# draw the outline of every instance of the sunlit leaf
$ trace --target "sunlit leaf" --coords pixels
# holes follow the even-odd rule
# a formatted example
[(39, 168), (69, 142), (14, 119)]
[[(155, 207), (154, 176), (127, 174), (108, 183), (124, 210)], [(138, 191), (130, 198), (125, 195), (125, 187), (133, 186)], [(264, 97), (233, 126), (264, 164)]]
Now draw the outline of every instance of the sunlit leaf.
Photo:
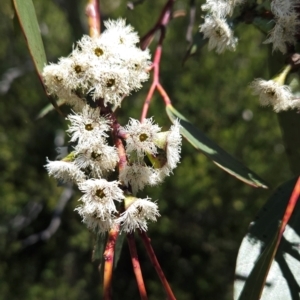
[[(243, 240), (238, 255), (236, 269), (236, 280), (234, 286), (234, 300), (254, 300), (258, 299), (267, 300), (286, 300), (299, 299), (300, 289), (299, 285), (300, 277), (300, 204), (294, 201), (295, 206), (290, 206), (292, 197), (291, 196), (296, 182), (296, 178), (283, 184), (278, 188), (258, 214), (254, 221), (250, 225), (249, 232)], [(280, 226), (283, 216), (292, 218), (285, 218), (288, 222), (280, 241)], [(259, 297), (262, 290), (262, 295), (259, 299)], [(275, 260), (273, 258), (276, 251)], [(298, 190), (297, 200), (299, 195)], [(281, 225), (284, 226), (285, 222)]]
[(38, 23), (35, 11), (33, 4), (31, 0), (13, 0), (14, 6), (23, 32), (33, 61), (36, 69), (40, 77), (44, 66), (46, 62), (46, 56), (42, 40)]
[(257, 175), (246, 167), (240, 162), (229, 154), (219, 146), (212, 141), (198, 129), (194, 126), (182, 115), (177, 111), (175, 109), (172, 105), (168, 105), (166, 108), (167, 113), (171, 121), (174, 122), (174, 120), (179, 119), (181, 126), (181, 134), (197, 149), (204, 153), (208, 158), (212, 159), (214, 163), (227, 172), (232, 175), (244, 182), (252, 186), (257, 187), (267, 188), (266, 183)]

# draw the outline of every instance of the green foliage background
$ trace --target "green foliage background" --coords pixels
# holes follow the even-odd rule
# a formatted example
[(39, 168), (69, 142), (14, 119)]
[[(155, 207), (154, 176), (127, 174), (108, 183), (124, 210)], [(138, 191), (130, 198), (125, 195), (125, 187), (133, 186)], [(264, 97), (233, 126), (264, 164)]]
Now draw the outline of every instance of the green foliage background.
[[(240, 42), (236, 52), (219, 55), (204, 48), (182, 66), (182, 61), (187, 45), (185, 38), (188, 19), (184, 17), (171, 20), (164, 45), (161, 67), (161, 80), (175, 107), (222, 147), (242, 161), (270, 184), (271, 190), (256, 189), (246, 185), (219, 169), (203, 155), (184, 142), (181, 163), (172, 176), (161, 186), (143, 191), (140, 195), (158, 199), (161, 215), (157, 223), (150, 225), (149, 233), (159, 260), (178, 299), (203, 299), (207, 300), (232, 299), (232, 288), (235, 264), (238, 248), (250, 222), (276, 186), (291, 176), (283, 149), (280, 131), (275, 114), (258, 106), (258, 99), (250, 95), (248, 84), (255, 77), (268, 78), (266, 46), (262, 45), (263, 35), (251, 26), (241, 25), (235, 30)], [(98, 262), (90, 262), (95, 237), (87, 230), (74, 210), (80, 195), (76, 192), (63, 211), (60, 227), (52, 237), (24, 248), (22, 240), (47, 228), (64, 187), (58, 187), (53, 179), (49, 178), (43, 166), (47, 158), (56, 159), (54, 140), (59, 131), (66, 128), (66, 123), (56, 112), (52, 112), (42, 119), (36, 120), (37, 113), (49, 103), (33, 68), (23, 36), (10, 3), (5, 1), (0, 12), (0, 34), (2, 38), (0, 45), (0, 194), (1, 198), (0, 215), (0, 299), (54, 299), (100, 299), (101, 289)], [(55, 63), (60, 56), (68, 56), (75, 41), (88, 32), (84, 11), (85, 1), (40, 1), (34, 0), (48, 60)], [(126, 1), (106, 1), (102, 1), (102, 19), (124, 17), (142, 36), (154, 24), (165, 1), (160, 0), (146, 1), (131, 11), (126, 9)], [(125, 242), (119, 264), (114, 275), (114, 299), (139, 299), (138, 293), (132, 270), (128, 248)], [(143, 272), (150, 299), (165, 299), (159, 280), (146, 256), (141, 241), (137, 240), (138, 248)], [(129, 97), (124, 103), (119, 113), (120, 120), (126, 125), (129, 115), (138, 119), (150, 82), (141, 91)], [(149, 113), (160, 125), (168, 127), (170, 123), (165, 113), (164, 104), (156, 93)], [(177, 1), (175, 8), (189, 10), (189, 1)], [(201, 2), (197, 1), (197, 25), (202, 21), (200, 8)], [(242, 116), (251, 111), (254, 117), (247, 122)], [(36, 215), (30, 210), (34, 206), (41, 208)], [(9, 74), (20, 74), (12, 80), (8, 80)]]

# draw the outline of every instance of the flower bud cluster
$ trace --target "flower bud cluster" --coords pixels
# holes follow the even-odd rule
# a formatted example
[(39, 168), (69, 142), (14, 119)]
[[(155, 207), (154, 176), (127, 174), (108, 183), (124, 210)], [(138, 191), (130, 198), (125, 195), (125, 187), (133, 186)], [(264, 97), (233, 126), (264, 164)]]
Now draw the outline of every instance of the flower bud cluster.
[[(126, 151), (128, 158), (128, 163), (120, 172), (120, 179), (126, 186), (130, 185), (134, 194), (141, 190), (147, 185), (153, 186), (162, 182), (166, 176), (169, 176), (177, 165), (180, 159), (181, 137), (179, 130), (180, 126), (178, 122), (171, 126), (170, 130), (166, 132), (161, 132), (161, 128), (157, 125), (152, 123), (154, 119), (150, 118), (141, 123), (137, 120), (131, 119), (128, 125), (124, 127), (126, 134)], [(150, 160), (150, 164), (146, 162)]]
[[(145, 185), (154, 185), (162, 182), (165, 177), (170, 174), (179, 162), (180, 156), (181, 137), (179, 131), (179, 123), (175, 123), (169, 131), (161, 132), (161, 128), (148, 118), (142, 123), (132, 118), (126, 126), (121, 127), (122, 134), (112, 127), (111, 116), (103, 113), (99, 107), (93, 108), (90, 102), (85, 100), (90, 94), (94, 100), (103, 99), (96, 104), (103, 103), (104, 107), (109, 103), (114, 106), (120, 105), (122, 97), (141, 87), (141, 83), (148, 78), (149, 55), (148, 51), (142, 51), (135, 46), (139, 39), (137, 35), (130, 26), (126, 26), (123, 20), (105, 22), (107, 30), (98, 38), (83, 37), (68, 58), (61, 58), (58, 64), (53, 64), (45, 67), (43, 74), (45, 83), (49, 92), (63, 98), (69, 104), (73, 106), (73, 112), (66, 117), (69, 122), (68, 134), (74, 150), (61, 160), (57, 161), (47, 160), (46, 168), (49, 174), (61, 182), (74, 182), (83, 194), (79, 200), (80, 204), (76, 209), (87, 227), (99, 233), (104, 233), (119, 225), (122, 231), (129, 232), (136, 229), (147, 230), (147, 221), (155, 221), (159, 214), (157, 204), (148, 198), (142, 199), (135, 196), (138, 190), (143, 189)], [(109, 138), (112, 128), (116, 137), (117, 133), (124, 141), (123, 147), (126, 152), (126, 164), (120, 164), (118, 180), (110, 180), (120, 160), (125, 160), (115, 146), (109, 144)]]
[[(142, 199), (131, 196), (128, 202), (128, 196), (124, 192), (124, 188), (134, 191), (136, 183), (140, 188), (151, 181), (147, 176), (153, 173), (143, 173), (144, 168), (151, 171), (151, 168), (141, 164), (141, 159), (143, 151), (149, 151), (153, 154), (157, 152), (153, 145), (145, 145), (141, 144), (137, 145), (139, 153), (138, 155), (140, 164), (136, 164), (136, 170), (142, 176), (132, 181), (132, 176), (124, 174), (129, 170), (130, 166), (126, 165), (124, 171), (120, 170), (119, 180), (110, 181), (109, 176), (115, 169), (119, 161), (118, 151), (114, 146), (110, 146), (107, 139), (111, 124), (108, 117), (102, 116), (99, 108), (94, 109), (86, 105), (80, 113), (75, 113), (68, 115), (67, 119), (70, 123), (69, 128), (67, 131), (70, 135), (70, 141), (75, 144), (73, 152), (60, 161), (48, 161), (46, 167), (49, 174), (62, 182), (72, 182), (76, 184), (83, 195), (80, 199), (81, 205), (76, 209), (89, 229), (91, 229), (99, 233), (105, 233), (117, 225), (121, 225), (121, 230), (128, 232), (138, 228), (143, 230), (147, 230), (147, 220), (155, 221), (157, 216), (159, 216), (157, 204), (153, 202), (148, 198)], [(165, 164), (161, 169), (167, 174), (177, 163), (179, 159), (179, 150), (174, 154), (165, 154), (170, 157), (170, 162)], [(172, 135), (176, 134), (178, 126), (176, 124), (176, 130), (172, 129), (169, 134), (165, 142), (169, 141), (168, 152), (174, 145), (174, 139)], [(126, 209), (121, 215), (117, 208), (117, 203), (121, 203)], [(134, 142), (127, 144), (130, 149), (127, 155), (130, 156), (134, 148)], [(153, 132), (161, 128), (151, 123), (152, 127), (149, 132)], [(136, 120), (131, 119), (130, 124), (134, 123), (138, 124), (137, 128), (143, 126)], [(175, 146), (179, 148), (179, 141), (177, 141)], [(138, 132), (144, 132), (142, 127)], [(131, 124), (124, 127), (131, 127)], [(168, 172), (165, 168), (169, 168)]]
[(232, 16), (235, 6), (243, 2), (243, 0), (207, 0), (205, 4), (201, 6), (202, 10), (208, 12), (204, 19), (204, 23), (200, 27), (200, 32), (202, 32), (205, 38), (209, 38), (208, 47), (209, 50), (216, 48), (216, 52), (220, 54), (226, 50), (235, 51), (238, 39), (234, 37), (233, 32), (226, 19), (227, 16)]
[(49, 93), (56, 95), (75, 108), (73, 110), (80, 111), (84, 105), (84, 101), (82, 99), (90, 97), (95, 100), (100, 98), (104, 100), (104, 104), (110, 103), (114, 106), (120, 106), (122, 99), (133, 91), (142, 88), (141, 83), (148, 79), (148, 72), (150, 55), (148, 50), (143, 51), (135, 46), (139, 41), (139, 37), (132, 27), (125, 24), (124, 20), (120, 19), (116, 21), (105, 21), (106, 30), (102, 33), (100, 37), (93, 37), (85, 36), (78, 42), (69, 57), (61, 58), (57, 64), (51, 64), (45, 67), (43, 71), (43, 75), (44, 81)]
[(274, 16), (275, 27), (270, 31), (268, 39), (264, 43), (273, 43), (273, 51), (277, 49), (285, 54), (287, 50), (287, 44), (292, 45), (296, 44), (296, 40), (295, 36), (299, 30), (300, 21), (296, 8), (299, 7), (299, 2), (296, 0), (286, 0), (284, 1), (280, 0), (273, 0), (271, 3), (271, 10)]

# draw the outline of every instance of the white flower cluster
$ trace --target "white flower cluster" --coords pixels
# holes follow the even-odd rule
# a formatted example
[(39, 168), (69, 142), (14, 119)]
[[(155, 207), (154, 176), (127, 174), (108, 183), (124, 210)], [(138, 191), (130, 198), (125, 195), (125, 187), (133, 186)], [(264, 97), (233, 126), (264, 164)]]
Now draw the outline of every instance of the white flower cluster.
[[(46, 169), (50, 175), (63, 182), (73, 182), (78, 185), (79, 190), (84, 194), (80, 199), (81, 205), (76, 209), (89, 229), (91, 229), (100, 233), (105, 233), (117, 225), (121, 225), (121, 230), (128, 232), (136, 229), (147, 230), (147, 220), (155, 221), (157, 216), (159, 216), (157, 203), (151, 202), (149, 198), (141, 199), (134, 197), (130, 197), (130, 205), (126, 204), (127, 197), (121, 187), (132, 185), (132, 191), (136, 183), (140, 188), (149, 182), (146, 176), (153, 175), (143, 171), (150, 167), (142, 166), (141, 161), (144, 151), (154, 154), (157, 153), (156, 148), (148, 141), (144, 144), (140, 141), (138, 145), (137, 157), (140, 165), (136, 164), (136, 171), (141, 175), (135, 178), (135, 182), (132, 181), (132, 175), (126, 174), (130, 168), (125, 165), (125, 171), (120, 172), (120, 181), (109, 181), (108, 176), (115, 168), (119, 160), (117, 149), (113, 146), (109, 145), (107, 139), (110, 128), (110, 121), (105, 117), (101, 116), (99, 108), (94, 109), (87, 105), (83, 109), (81, 113), (75, 113), (71, 114), (66, 118), (71, 122), (67, 131), (70, 135), (70, 141), (76, 144), (74, 151), (60, 161), (47, 161)], [(178, 163), (179, 157), (179, 146), (181, 139), (178, 129), (179, 125), (175, 125), (167, 135), (166, 143), (170, 145), (165, 146), (166, 156), (170, 158), (168, 162), (160, 169), (167, 174)], [(132, 123), (136, 124), (136, 132), (152, 134), (152, 138), (158, 138), (160, 128), (150, 122), (147, 132), (144, 130), (144, 126), (136, 120), (131, 119), (130, 124), (125, 128), (129, 128), (128, 142), (132, 137), (132, 141), (127, 143), (129, 154), (136, 150), (134, 145), (138, 143), (136, 136), (132, 135)], [(126, 209), (123, 213), (119, 213), (116, 207), (116, 202), (123, 202)], [(177, 152), (171, 154), (173, 147)], [(177, 141), (175, 141), (174, 135), (176, 135)], [(145, 142), (148, 137), (144, 136)], [(169, 167), (168, 171), (164, 170)]]
[(296, 8), (300, 6), (299, 1), (295, 0), (273, 0), (271, 3), (271, 10), (274, 15), (275, 27), (270, 31), (268, 39), (263, 43), (273, 43), (273, 51), (277, 49), (285, 54), (287, 50), (287, 44), (294, 45), (296, 42), (295, 36), (299, 29), (300, 22)]
[(57, 64), (51, 64), (45, 67), (43, 71), (43, 76), (45, 84), (49, 93), (56, 95), (68, 104), (72, 106), (75, 111), (80, 111), (85, 104), (83, 99), (89, 96), (94, 100), (103, 99), (105, 106), (108, 102), (115, 106), (120, 106), (123, 97), (129, 95), (133, 91), (141, 88), (141, 83), (147, 80), (149, 75), (148, 72), (150, 55), (148, 50), (143, 51), (135, 45), (139, 42), (139, 37), (132, 27), (125, 24), (124, 20), (120, 19), (116, 21), (105, 21), (106, 30), (98, 37), (92, 38), (88, 36), (84, 36), (77, 44), (69, 57), (61, 58)]
[(282, 85), (277, 82), (273, 80), (268, 81), (261, 79), (255, 79), (250, 86), (252, 88), (254, 96), (258, 94), (260, 102), (262, 106), (272, 106), (275, 112), (285, 111), (291, 109), (300, 108), (300, 100), (295, 100), (290, 87), (286, 85)]
[[(111, 116), (104, 113), (100, 108), (109, 104), (113, 106), (120, 106), (122, 98), (132, 91), (140, 88), (142, 82), (148, 79), (149, 52), (141, 50), (134, 45), (140, 40), (137, 35), (130, 26), (126, 26), (123, 20), (105, 22), (107, 30), (98, 38), (83, 37), (68, 58), (61, 58), (58, 64), (49, 65), (44, 68), (43, 75), (44, 81), (49, 93), (54, 94), (63, 99), (69, 104), (73, 106), (73, 112), (66, 118), (70, 123), (68, 131), (74, 150), (60, 161), (51, 161), (47, 159), (46, 168), (49, 174), (62, 182), (74, 182), (83, 194), (80, 200), (80, 204), (76, 209), (86, 224), (88, 228), (100, 233), (105, 233), (116, 226), (120, 226), (120, 230), (127, 232), (137, 229), (147, 230), (147, 221), (155, 221), (159, 214), (157, 204), (148, 198), (143, 199), (128, 195), (124, 190), (129, 191), (134, 195), (146, 185), (154, 185), (160, 183), (178, 164), (180, 156), (181, 137), (179, 131), (179, 123), (174, 124), (169, 131), (161, 132), (161, 128), (150, 119), (146, 119), (143, 123), (133, 119), (123, 128), (124, 134), (123, 138), (128, 164), (120, 164), (119, 180), (109, 181), (109, 177), (116, 168), (117, 164), (125, 158), (120, 157), (116, 147), (109, 145), (109, 134), (112, 128)], [(94, 105), (88, 98), (99, 100)], [(120, 133), (114, 132), (115, 136)]]
[[(168, 176), (177, 165), (180, 159), (181, 137), (179, 130), (180, 126), (178, 122), (171, 126), (170, 130), (166, 132), (161, 132), (161, 128), (157, 125), (153, 124), (153, 120), (150, 118), (141, 123), (137, 120), (131, 119), (128, 125), (124, 128), (127, 134), (126, 143), (126, 152), (128, 156), (128, 162), (124, 169), (120, 173), (120, 180), (127, 186), (131, 186), (133, 194), (136, 194), (138, 190), (142, 190), (147, 185), (153, 186), (161, 183), (166, 176)], [(148, 159), (152, 164), (147, 164)]]
[(200, 25), (200, 32), (202, 32), (205, 38), (209, 38), (208, 47), (209, 50), (216, 48), (216, 52), (220, 54), (226, 50), (235, 51), (238, 39), (234, 37), (233, 32), (226, 20), (226, 16), (231, 16), (236, 5), (240, 4), (244, 0), (207, 0), (206, 4), (202, 5), (202, 10), (208, 12), (204, 19), (204, 24)]
[(114, 170), (119, 158), (116, 148), (107, 144), (107, 132), (110, 128), (110, 122), (105, 118), (100, 116), (100, 108), (93, 109), (87, 105), (85, 105), (81, 113), (70, 114), (67, 118), (71, 124), (67, 131), (71, 136), (70, 142), (77, 142), (73, 152), (63, 160), (59, 161), (48, 161), (46, 167), (50, 175), (51, 175), (63, 182), (71, 181), (79, 184), (85, 180), (89, 176), (99, 178), (112, 170)]

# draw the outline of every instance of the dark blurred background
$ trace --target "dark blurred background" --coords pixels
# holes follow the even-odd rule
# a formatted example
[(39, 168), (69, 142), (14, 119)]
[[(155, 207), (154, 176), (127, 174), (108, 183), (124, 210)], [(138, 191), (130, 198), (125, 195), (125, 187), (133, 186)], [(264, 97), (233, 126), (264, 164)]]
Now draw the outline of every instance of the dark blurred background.
[[(247, 231), (247, 227), (277, 185), (291, 177), (287, 162), (276, 116), (271, 110), (259, 107), (258, 99), (252, 96), (247, 86), (256, 77), (268, 78), (266, 46), (262, 45), (264, 37), (259, 31), (248, 25), (240, 25), (234, 33), (240, 38), (236, 52), (218, 55), (214, 52), (208, 52), (206, 46), (182, 66), (182, 61), (188, 44), (185, 38), (188, 23), (189, 1), (176, 1), (175, 10), (186, 10), (186, 16), (172, 20), (168, 28), (163, 50), (161, 65), (161, 82), (169, 94), (175, 107), (186, 116), (212, 139), (268, 182), (271, 188), (267, 190), (252, 188), (225, 173), (185, 141), (182, 150), (182, 162), (172, 175), (161, 186), (144, 190), (140, 195), (158, 199), (161, 216), (158, 221), (149, 226), (149, 233), (156, 253), (177, 298), (187, 300), (199, 299), (212, 300), (232, 299), (235, 262), (240, 242)], [(67, 186), (58, 186), (53, 178), (49, 178), (44, 168), (46, 157), (54, 161), (56, 154), (55, 147), (66, 145), (68, 138), (64, 133), (66, 122), (54, 110), (41, 119), (36, 119), (37, 115), (48, 103), (31, 61), (21, 30), (9, 0), (1, 4), (0, 19), (0, 184), (0, 299), (48, 300), (61, 299), (101, 299), (101, 283), (98, 269), (99, 261), (91, 262), (95, 237), (81, 222), (79, 215), (73, 211), (81, 194)], [(84, 13), (86, 1), (56, 0), (34, 0), (48, 61), (55, 63), (60, 56), (66, 56), (71, 52), (73, 44), (84, 34), (88, 34), (87, 20)], [(165, 2), (161, 0), (144, 1), (133, 10), (128, 9), (126, 1), (101, 1), (102, 19), (123, 17), (142, 35), (153, 26)], [(127, 245), (125, 242), (113, 280), (113, 299), (139, 299)], [(149, 299), (166, 299), (158, 278), (146, 255), (142, 244), (138, 238), (137, 245)], [(123, 103), (119, 113), (120, 121), (126, 124), (129, 116), (138, 118), (151, 81), (139, 92), (133, 94)], [(149, 113), (161, 126), (170, 127), (170, 122), (165, 113), (164, 104), (156, 93)], [(201, 21), (200, 1), (196, 1), (196, 14), (195, 33)], [(156, 41), (150, 47), (153, 54)]]

